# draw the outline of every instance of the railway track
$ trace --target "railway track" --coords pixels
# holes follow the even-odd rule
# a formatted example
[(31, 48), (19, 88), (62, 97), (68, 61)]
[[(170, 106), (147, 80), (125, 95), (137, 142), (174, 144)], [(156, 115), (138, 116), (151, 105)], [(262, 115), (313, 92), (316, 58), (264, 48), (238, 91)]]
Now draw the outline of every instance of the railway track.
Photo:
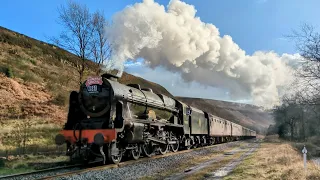
[[(43, 174), (58, 173), (56, 172), (60, 170), (64, 170), (66, 171), (70, 170), (70, 172), (79, 171), (83, 169), (89, 168), (96, 165), (96, 164), (102, 162), (100, 161), (94, 161), (85, 166), (86, 165), (80, 164), (68, 165), (55, 167), (32, 171), (24, 173), (13, 174), (9, 175), (0, 176), (0, 179), (20, 179), (25, 177), (34, 175), (39, 174)], [(42, 179), (46, 177), (41, 177), (38, 179)], [(64, 174), (63, 172), (60, 174)], [(49, 175), (48, 177), (50, 177)]]
[[(100, 161), (96, 161), (89, 164), (89, 165), (85, 166), (81, 164), (73, 165), (62, 166), (53, 168), (51, 168), (35, 171), (24, 173), (15, 174), (3, 176), (0, 176), (0, 179), (51, 179), (55, 179), (60, 177), (71, 176), (69, 175), (79, 174), (91, 171), (98, 171), (122, 167), (126, 166), (131, 164), (138, 163), (153, 159), (157, 159), (169, 156), (177, 155), (194, 151), (210, 148), (221, 145), (226, 144), (240, 142), (238, 141), (233, 141), (235, 142), (224, 143), (201, 147), (193, 149), (179, 151), (177, 152), (170, 152), (163, 155), (157, 155), (150, 158), (146, 157), (141, 157), (140, 159), (136, 160), (129, 160), (116, 164), (98, 165), (96, 164), (101, 162)], [(63, 169), (63, 172), (59, 171)]]
[[(222, 144), (216, 144), (214, 145), (213, 145), (201, 147), (194, 149), (184, 150), (176, 152), (170, 152), (163, 155), (157, 155), (150, 158), (146, 157), (143, 157), (137, 160), (130, 160), (123, 162), (118, 163), (120, 164), (111, 164), (94, 166), (93, 167), (94, 163), (98, 163), (98, 161), (91, 163), (90, 162), (90, 166), (85, 166), (80, 164), (74, 165), (64, 166), (53, 168), (46, 169), (24, 173), (10, 175), (4, 176), (0, 176), (0, 179), (49, 179), (53, 179), (61, 177), (68, 176), (75, 174), (79, 174), (91, 171), (104, 170), (115, 168), (122, 167), (135, 163), (143, 162), (152, 159), (157, 159), (169, 156), (178, 155), (184, 153), (186, 153), (199, 150), (213, 147), (221, 145)], [(228, 142), (230, 143), (222, 143), (225, 144), (234, 143), (232, 142)], [(64, 170), (64, 172), (59, 172), (60, 170)]]
[(103, 165), (95, 167), (88, 168), (74, 171), (63, 173), (52, 176), (45, 177), (39, 179), (53, 179), (65, 176), (73, 175), (74, 174), (78, 174), (90, 171), (103, 170), (121, 167), (135, 163), (137, 163), (152, 159), (156, 159), (174, 155), (178, 155), (178, 154), (190, 152), (196, 150), (204, 149), (205, 148), (209, 148), (218, 145), (218, 144), (215, 145), (207, 146), (195, 149), (184, 150), (176, 152), (170, 152), (163, 155), (157, 155), (150, 158), (148, 157), (143, 157), (137, 160), (130, 160), (123, 162), (118, 163), (120, 164), (113, 164)]
[(37, 174), (41, 173), (45, 173), (57, 171), (62, 169), (77, 168), (83, 166), (79, 164), (75, 165), (63, 166), (51, 168), (39, 170), (23, 173), (14, 174), (8, 175), (0, 176), (0, 179), (12, 179), (21, 178), (25, 176)]

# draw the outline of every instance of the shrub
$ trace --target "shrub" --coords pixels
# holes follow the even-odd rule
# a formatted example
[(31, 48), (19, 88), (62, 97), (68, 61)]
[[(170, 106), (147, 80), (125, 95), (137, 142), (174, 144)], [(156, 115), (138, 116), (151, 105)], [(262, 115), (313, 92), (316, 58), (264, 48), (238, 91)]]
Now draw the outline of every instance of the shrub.
[(23, 169), (28, 168), (28, 165), (25, 163), (21, 162), (21, 163), (14, 164), (12, 168), (15, 169)]
[(14, 77), (12, 68), (11, 67), (7, 68), (9, 67), (4, 67), (0, 66), (0, 72), (6, 75), (7, 77), (12, 78)]
[(48, 82), (46, 85), (46, 89), (48, 90), (53, 94), (58, 94), (59, 90), (60, 90), (59, 86), (53, 83)]
[(42, 80), (38, 79), (40, 78), (38, 77), (33, 73), (29, 71), (26, 71), (22, 77), (21, 78), (26, 82), (33, 82), (38, 83)]
[(34, 65), (37, 65), (37, 63), (34, 59), (26, 58), (28, 59), (23, 59), (30, 62)]
[(9, 54), (13, 55), (17, 54), (17, 50), (15, 49), (9, 49), (8, 52)]
[(68, 98), (67, 94), (65, 93), (58, 93), (60, 94), (56, 95), (53, 101), (54, 104), (61, 106), (65, 106), (67, 102)]
[(11, 67), (7, 68), (6, 76), (10, 78), (13, 78), (14, 76), (13, 71)]
[(320, 145), (320, 137), (318, 136), (313, 136), (309, 138), (309, 140), (312, 144), (319, 145)]
[(19, 58), (14, 58), (16, 59), (12, 59), (10, 62), (11, 65), (18, 69), (23, 70), (30, 69), (29, 65), (25, 63), (25, 61), (23, 59)]
[(0, 168), (5, 167), (5, 160), (1, 158), (0, 159)]
[(6, 75), (8, 68), (6, 67), (0, 66), (0, 72)]

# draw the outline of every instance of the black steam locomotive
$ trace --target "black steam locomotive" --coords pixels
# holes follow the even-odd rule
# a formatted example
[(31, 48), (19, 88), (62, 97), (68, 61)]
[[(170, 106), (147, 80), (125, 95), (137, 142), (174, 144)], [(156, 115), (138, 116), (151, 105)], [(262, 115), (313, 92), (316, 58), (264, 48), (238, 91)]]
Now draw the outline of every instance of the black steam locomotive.
[(256, 132), (227, 120), (221, 118), (187, 105), (177, 100), (161, 94), (157, 94), (153, 93), (152, 89), (143, 89), (137, 84), (131, 84), (125, 85), (117, 82), (117, 77), (109, 74), (105, 74), (100, 77), (89, 77), (81, 86), (79, 92), (73, 91), (70, 95), (70, 100), (68, 118), (63, 130), (56, 137), (56, 144), (60, 145), (66, 143), (67, 145), (67, 155), (73, 160), (79, 160), (89, 161), (100, 157), (104, 162), (119, 163), (124, 156), (134, 159), (138, 159), (141, 155), (149, 157), (155, 154), (164, 154), (169, 151), (177, 152), (180, 149), (186, 149), (209, 145), (236, 140), (243, 138), (255, 138)]

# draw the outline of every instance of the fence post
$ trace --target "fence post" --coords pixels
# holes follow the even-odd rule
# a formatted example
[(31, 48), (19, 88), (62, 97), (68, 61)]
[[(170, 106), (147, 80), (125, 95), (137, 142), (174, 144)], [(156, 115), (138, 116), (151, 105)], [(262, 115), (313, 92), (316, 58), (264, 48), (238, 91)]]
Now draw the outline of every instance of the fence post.
[(307, 170), (307, 166), (306, 162), (307, 160), (306, 156), (307, 154), (307, 150), (304, 144), (304, 147), (302, 151), (303, 155), (304, 166), (305, 172)]

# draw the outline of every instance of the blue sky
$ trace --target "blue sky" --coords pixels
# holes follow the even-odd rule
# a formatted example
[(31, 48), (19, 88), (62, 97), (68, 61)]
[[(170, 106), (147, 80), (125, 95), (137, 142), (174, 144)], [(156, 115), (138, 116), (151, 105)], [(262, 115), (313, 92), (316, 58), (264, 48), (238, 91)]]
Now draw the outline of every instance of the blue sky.
[[(215, 0), (185, 0), (186, 3), (194, 5), (197, 10), (197, 14), (204, 22), (214, 24), (219, 30), (222, 35), (226, 34), (230, 35), (239, 46), (249, 54), (251, 54), (257, 50), (274, 51), (279, 54), (286, 53), (296, 53), (293, 43), (285, 39), (284, 36), (290, 34), (292, 29), (297, 29), (301, 23), (307, 22), (319, 28), (320, 22), (317, 17), (320, 17), (320, 1), (314, 0), (308, 0), (304, 1), (298, 0), (223, 0), (219, 1)], [(63, 0), (48, 1), (38, 0), (27, 1), (23, 0), (2, 0), (0, 8), (0, 26), (2, 26), (40, 40), (46, 41), (48, 37), (57, 36), (62, 29), (57, 22), (58, 15), (57, 8), (59, 5), (67, 3)], [(143, 77), (163, 85), (170, 90), (176, 95), (191, 96), (197, 96), (196, 93), (186, 90), (195, 87), (199, 87), (196, 83), (189, 84), (181, 83), (178, 76), (173, 74), (167, 76), (177, 76), (175, 80), (169, 81), (154, 74), (156, 72), (162, 72), (166, 71), (160, 68), (153, 70), (139, 66), (127, 66), (127, 70), (132, 73)], [(103, 10), (107, 19), (111, 19), (112, 15), (116, 12), (121, 10), (126, 6), (140, 1), (131, 0), (121, 1), (91, 0), (93, 1), (75, 0), (88, 6), (91, 11)], [(229, 100), (226, 93), (218, 89), (202, 87), (199, 91), (203, 93), (203, 97), (218, 99)], [(156, 2), (166, 6), (169, 0), (156, 0)], [(176, 84), (180, 83), (181, 89), (173, 88), (172, 84)]]
[[(250, 54), (257, 50), (273, 50), (278, 53), (293, 53), (295, 50), (292, 44), (284, 39), (284, 35), (289, 34), (291, 30), (299, 27), (300, 23), (304, 22), (308, 22), (319, 27), (320, 23), (318, 20), (320, 13), (318, 7), (320, 7), (320, 1), (314, 0), (308, 0), (304, 1), (298, 0), (226, 0), (220, 1), (214, 0), (185, 0), (186, 3), (194, 5), (197, 10), (197, 14), (203, 22), (211, 23), (218, 27), (221, 33), (231, 35), (236, 43), (243, 49)], [(58, 6), (67, 2), (64, 0), (46, 1), (38, 0), (27, 1), (21, 0), (2, 0), (0, 8), (0, 25), (13, 30), (41, 40), (47, 40), (46, 36), (55, 36), (61, 31), (61, 27), (57, 22), (58, 15), (57, 10)], [(99, 10), (103, 10), (109, 20), (115, 12), (119, 11), (128, 5), (138, 2), (134, 0), (118, 1), (92, 0), (93, 1), (77, 0), (75, 1), (87, 5), (91, 11)], [(166, 7), (168, 0), (155, 0)]]

